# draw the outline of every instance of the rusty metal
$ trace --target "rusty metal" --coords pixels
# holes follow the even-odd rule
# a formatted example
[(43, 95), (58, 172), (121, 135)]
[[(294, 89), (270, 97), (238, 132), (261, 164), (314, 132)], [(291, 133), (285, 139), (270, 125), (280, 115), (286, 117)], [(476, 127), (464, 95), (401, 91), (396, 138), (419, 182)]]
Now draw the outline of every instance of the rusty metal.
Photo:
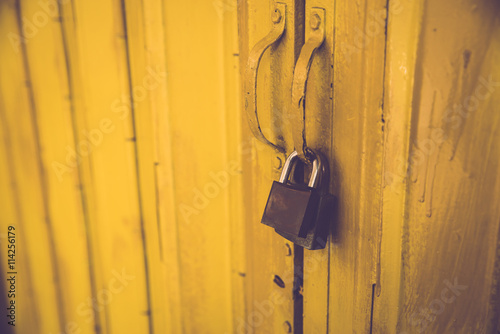
[(292, 89), (292, 110), (290, 110), (290, 118), (292, 126), (292, 132), (294, 145), (299, 157), (304, 161), (312, 161), (312, 156), (306, 144), (305, 129), (305, 113), (306, 91), (308, 76), (314, 54), (317, 49), (322, 45), (325, 38), (325, 13), (324, 9), (314, 7), (311, 11), (310, 23), (311, 29), (310, 36), (307, 41), (303, 46), (295, 68)]
[(269, 141), (262, 132), (258, 117), (257, 102), (257, 80), (260, 61), (264, 53), (268, 48), (279, 40), (285, 31), (286, 15), (286, 5), (281, 3), (276, 3), (276, 6), (271, 18), (273, 22), (273, 27), (270, 33), (256, 44), (249, 54), (245, 75), (245, 106), (247, 117), (251, 131), (256, 138), (262, 142), (272, 147), (276, 150), (281, 152), (285, 152), (284, 148)]

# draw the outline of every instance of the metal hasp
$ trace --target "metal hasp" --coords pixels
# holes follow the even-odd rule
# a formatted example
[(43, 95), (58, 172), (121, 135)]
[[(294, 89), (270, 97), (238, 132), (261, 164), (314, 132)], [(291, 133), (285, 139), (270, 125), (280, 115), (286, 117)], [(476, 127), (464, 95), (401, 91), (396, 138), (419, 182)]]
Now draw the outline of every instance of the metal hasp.
[(300, 159), (305, 161), (307, 159), (311, 160), (311, 155), (306, 144), (305, 133), (305, 117), (306, 89), (309, 72), (315, 51), (322, 45), (325, 38), (325, 10), (321, 8), (312, 8), (309, 24), (311, 29), (310, 36), (302, 48), (295, 67), (292, 88), (292, 108), (290, 118), (292, 126), (292, 130), (294, 146)]
[(282, 3), (277, 3), (272, 14), (273, 27), (270, 33), (256, 44), (250, 52), (249, 55), (245, 75), (245, 106), (248, 122), (253, 135), (262, 142), (272, 147), (276, 150), (284, 153), (285, 149), (269, 141), (262, 132), (258, 118), (257, 103), (257, 80), (260, 61), (264, 53), (268, 48), (279, 40), (285, 31), (286, 19), (286, 5)]

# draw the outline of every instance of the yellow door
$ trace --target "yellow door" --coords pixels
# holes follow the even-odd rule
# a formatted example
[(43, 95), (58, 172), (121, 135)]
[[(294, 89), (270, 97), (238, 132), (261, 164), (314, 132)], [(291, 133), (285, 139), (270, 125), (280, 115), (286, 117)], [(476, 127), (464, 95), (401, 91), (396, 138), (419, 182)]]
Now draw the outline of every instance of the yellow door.
[[(496, 0), (433, 1), (413, 0), (183, 0), (0, 0), (0, 200), (1, 334), (280, 333), (498, 333), (500, 327), (500, 4)], [(330, 168), (328, 191), (336, 197), (324, 250), (307, 250), (278, 235), (272, 228), (260, 223), (272, 183), (280, 177), (286, 157), (305, 139), (308, 147), (324, 155)], [(261, 132), (276, 148), (255, 137), (248, 123), (257, 110)], [(259, 42), (267, 36), (270, 47), (264, 50)]]

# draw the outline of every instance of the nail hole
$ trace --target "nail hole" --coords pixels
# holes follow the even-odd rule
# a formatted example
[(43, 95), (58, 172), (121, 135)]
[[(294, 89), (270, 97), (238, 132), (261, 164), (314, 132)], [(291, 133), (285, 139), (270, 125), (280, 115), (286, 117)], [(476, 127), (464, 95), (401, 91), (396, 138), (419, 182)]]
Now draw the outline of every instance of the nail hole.
[(292, 254), (292, 250), (289, 244), (287, 243), (286, 242), (285, 247), (286, 256), (291, 256)]
[(277, 275), (275, 275), (273, 280), (275, 284), (279, 286), (281, 288), (285, 288), (285, 284), (281, 278)]
[(287, 333), (291, 333), (292, 331), (292, 326), (290, 322), (289, 321), (285, 321), (283, 324), (283, 328), (286, 334)]

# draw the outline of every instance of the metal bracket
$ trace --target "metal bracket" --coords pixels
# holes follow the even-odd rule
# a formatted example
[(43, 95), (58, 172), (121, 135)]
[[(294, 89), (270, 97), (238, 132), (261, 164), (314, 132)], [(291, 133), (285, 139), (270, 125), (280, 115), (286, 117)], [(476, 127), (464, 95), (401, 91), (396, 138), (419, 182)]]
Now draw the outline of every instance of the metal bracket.
[(299, 157), (305, 161), (311, 160), (308, 151), (305, 136), (305, 102), (306, 88), (309, 72), (315, 51), (322, 45), (325, 38), (325, 10), (321, 8), (312, 8), (309, 22), (311, 29), (310, 35), (307, 41), (302, 48), (295, 67), (292, 88), (292, 108), (290, 117), (292, 128), (293, 139), (294, 145)]
[(272, 14), (273, 28), (270, 33), (255, 45), (249, 54), (245, 75), (245, 107), (250, 128), (255, 137), (262, 142), (272, 147), (276, 150), (284, 153), (285, 149), (269, 141), (262, 132), (258, 118), (257, 103), (257, 80), (260, 61), (265, 51), (272, 45), (278, 41), (285, 31), (286, 17), (286, 5), (282, 3), (276, 3), (275, 8)]

